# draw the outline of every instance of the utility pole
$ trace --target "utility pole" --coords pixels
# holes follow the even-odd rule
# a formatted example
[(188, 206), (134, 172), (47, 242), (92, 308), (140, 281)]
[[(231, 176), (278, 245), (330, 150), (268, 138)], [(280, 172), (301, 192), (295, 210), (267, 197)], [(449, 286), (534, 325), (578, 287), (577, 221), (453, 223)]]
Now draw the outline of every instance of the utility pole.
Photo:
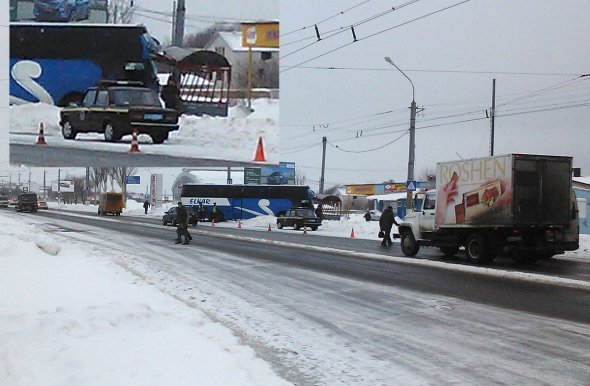
[(174, 25), (174, 33), (173, 40), (172, 44), (176, 46), (182, 46), (184, 38), (185, 14), (185, 0), (178, 0), (175, 12)]
[(46, 170), (44, 170), (43, 173), (43, 185), (44, 199), (47, 199), (47, 195), (46, 182)]
[(319, 194), (323, 194), (324, 192), (324, 183), (325, 163), (326, 147), (327, 141), (327, 137), (324, 136), (322, 139), (323, 150), (322, 159), (322, 164), (320, 181), (319, 186)]
[[(409, 136), (410, 134), (409, 147), (409, 151), (408, 168), (407, 179), (408, 183), (414, 180), (415, 151), (415, 124), (416, 112), (415, 93), (415, 89), (412, 81), (392, 60), (388, 57), (384, 57), (385, 61), (393, 66), (407, 78), (410, 83), (412, 87), (412, 96), (410, 121)], [(412, 199), (413, 191), (407, 188), (406, 210), (406, 214), (412, 207)]]
[(89, 167), (86, 167), (86, 171), (85, 188), (85, 194), (83, 200), (84, 202), (89, 201), (90, 182), (90, 171)]
[(492, 104), (490, 118), (491, 135), (490, 142), (490, 156), (494, 156), (494, 145), (495, 117), (495, 97), (496, 83), (496, 79), (493, 79), (492, 96)]

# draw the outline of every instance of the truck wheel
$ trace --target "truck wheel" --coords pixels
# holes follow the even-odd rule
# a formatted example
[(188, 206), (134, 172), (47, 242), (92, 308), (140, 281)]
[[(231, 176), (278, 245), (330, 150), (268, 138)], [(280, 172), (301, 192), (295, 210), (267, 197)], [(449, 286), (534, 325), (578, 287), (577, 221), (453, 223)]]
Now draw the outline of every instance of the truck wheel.
[(419, 246), (414, 237), (411, 231), (403, 231), (401, 234), (401, 243), (400, 241), (402, 251), (404, 255), (412, 257), (416, 255), (419, 250)]
[(488, 263), (492, 260), (491, 255), (488, 244), (483, 236), (477, 233), (472, 233), (467, 239), (465, 247), (467, 260), (479, 264), (483, 264)]
[(455, 256), (453, 255), (456, 255), (459, 249), (459, 247), (457, 246), (441, 246), (440, 249), (446, 258), (451, 258)]
[(277, 221), (277, 227), (278, 229), (282, 229), (283, 228), (283, 224), (281, 222)]

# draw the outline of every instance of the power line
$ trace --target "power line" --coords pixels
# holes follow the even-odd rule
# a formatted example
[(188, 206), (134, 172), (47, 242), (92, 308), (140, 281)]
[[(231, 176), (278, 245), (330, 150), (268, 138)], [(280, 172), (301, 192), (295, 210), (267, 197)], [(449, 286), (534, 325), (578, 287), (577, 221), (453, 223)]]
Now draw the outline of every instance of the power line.
[(379, 150), (396, 142), (399, 140), (408, 133), (407, 132), (403, 133), (403, 134), (391, 141), (378, 147), (370, 149), (358, 151), (348, 150), (340, 148), (338, 145), (334, 145), (328, 142), (329, 145), (341, 151), (351, 153), (365, 153), (374, 151)]
[(380, 31), (369, 35), (363, 38), (357, 39), (322, 54), (316, 56), (280, 71), (280, 73), (288, 71), (301, 65), (307, 63), (324, 56), (334, 52), (351, 45), (356, 42), (365, 40), (408, 24), (445, 11), (463, 4), (468, 2), (471, 0), (464, 0), (459, 2), (413, 19), (389, 28)]

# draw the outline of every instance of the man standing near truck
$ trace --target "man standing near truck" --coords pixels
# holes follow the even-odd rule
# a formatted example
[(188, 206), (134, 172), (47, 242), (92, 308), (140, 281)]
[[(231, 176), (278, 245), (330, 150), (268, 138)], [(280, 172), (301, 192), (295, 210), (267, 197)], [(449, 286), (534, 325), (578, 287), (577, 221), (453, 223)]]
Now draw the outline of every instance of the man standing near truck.
[(192, 238), (188, 230), (188, 213), (186, 207), (181, 203), (183, 202), (178, 202), (177, 215), (177, 237), (175, 241), (176, 244), (180, 244), (182, 241), (182, 237), (184, 234), (184, 245), (187, 245)]
[(381, 242), (381, 246), (391, 246), (393, 243), (391, 237), (391, 231), (394, 223), (397, 227), (398, 224), (395, 219), (393, 208), (390, 204), (383, 212), (379, 220), (380, 228), (384, 235), (383, 237), (383, 241)]

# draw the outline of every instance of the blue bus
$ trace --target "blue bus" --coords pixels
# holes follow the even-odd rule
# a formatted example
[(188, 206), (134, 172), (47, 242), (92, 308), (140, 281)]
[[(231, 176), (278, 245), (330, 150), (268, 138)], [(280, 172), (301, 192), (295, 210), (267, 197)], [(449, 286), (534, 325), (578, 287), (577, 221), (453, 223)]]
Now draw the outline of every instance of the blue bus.
[(277, 185), (217, 185), (185, 184), (182, 189), (181, 198), (182, 204), (196, 211), (201, 202), (205, 209), (205, 217), (209, 220), (213, 217), (211, 213), (214, 203), (218, 209), (216, 221), (245, 219), (249, 219), (258, 216), (269, 215), (278, 217), (285, 214), (288, 209), (294, 207), (308, 207), (313, 208), (312, 199), (316, 194), (307, 186)]
[(158, 86), (156, 67), (152, 60), (158, 48), (157, 43), (147, 32), (146, 27), (139, 25), (124, 25), (61, 23), (10, 23), (10, 104), (16, 104), (41, 102), (64, 107), (72, 103), (79, 104), (86, 90), (94, 85), (100, 80), (130, 80), (139, 81), (158, 92)]

